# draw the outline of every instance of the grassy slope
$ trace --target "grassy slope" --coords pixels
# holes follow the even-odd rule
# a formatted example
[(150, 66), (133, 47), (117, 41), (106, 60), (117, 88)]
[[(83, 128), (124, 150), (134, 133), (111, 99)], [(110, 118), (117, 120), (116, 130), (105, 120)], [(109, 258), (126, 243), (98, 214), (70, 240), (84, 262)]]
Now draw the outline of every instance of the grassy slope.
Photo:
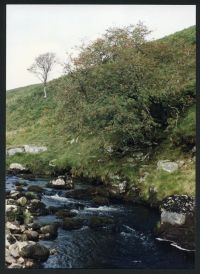
[[(70, 144), (70, 140), (74, 137), (69, 133), (66, 135), (62, 134), (62, 114), (59, 121), (54, 118), (58, 107), (57, 94), (63, 90), (63, 77), (50, 82), (48, 88), (48, 98), (44, 100), (42, 85), (34, 85), (13, 90), (7, 93), (7, 146), (14, 146), (29, 143), (48, 146), (48, 151), (37, 155), (15, 155), (7, 159), (7, 165), (12, 162), (18, 162), (27, 165), (35, 172), (51, 173), (53, 168), (48, 165), (50, 160), (56, 159), (56, 168), (61, 169), (67, 166), (71, 166), (75, 174), (91, 177), (98, 177), (104, 180), (112, 175), (119, 174), (128, 178), (131, 184), (138, 185), (138, 180), (145, 170), (150, 173), (145, 182), (141, 185), (143, 198), (147, 199), (149, 195), (149, 187), (152, 186), (158, 190), (158, 198), (161, 199), (166, 196), (175, 193), (194, 194), (195, 190), (195, 167), (194, 163), (190, 161), (191, 156), (188, 152), (186, 153), (179, 147), (172, 144), (171, 138), (177, 134), (192, 137), (195, 133), (195, 108), (193, 107), (179, 119), (177, 127), (169, 132), (165, 141), (155, 149), (153, 156), (146, 162), (133, 163), (131, 153), (122, 158), (112, 157), (107, 153), (102, 153), (98, 136), (94, 137), (88, 137), (80, 136), (77, 143)], [(159, 159), (180, 160), (184, 160), (186, 164), (175, 173), (170, 174), (156, 169), (156, 164)], [(195, 41), (193, 27), (165, 38), (174, 42), (179, 38), (191, 43)]]

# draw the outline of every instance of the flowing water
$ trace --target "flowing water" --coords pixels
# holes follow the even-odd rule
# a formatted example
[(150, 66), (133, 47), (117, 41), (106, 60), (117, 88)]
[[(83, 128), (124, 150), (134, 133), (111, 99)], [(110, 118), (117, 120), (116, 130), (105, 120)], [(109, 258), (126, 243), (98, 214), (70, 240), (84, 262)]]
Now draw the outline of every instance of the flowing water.
[[(108, 225), (98, 230), (94, 230), (85, 225), (81, 229), (68, 231), (59, 228), (58, 232), (58, 236), (55, 240), (43, 241), (39, 242), (48, 247), (57, 251), (56, 255), (50, 255), (49, 259), (41, 266), (45, 268), (128, 268), (143, 269), (147, 268), (156, 269), (169, 269), (194, 268), (194, 256), (186, 252), (177, 249), (171, 246), (167, 243), (157, 241), (153, 234), (153, 230), (159, 219), (159, 214), (155, 211), (142, 206), (135, 205), (113, 204), (109, 206), (105, 206), (93, 207), (91, 200), (80, 200), (63, 197), (64, 192), (50, 189), (45, 187), (47, 180), (38, 178), (32, 181), (25, 180), (30, 185), (36, 184), (44, 187), (44, 194), (41, 200), (48, 206), (55, 206), (59, 207), (64, 205), (68, 208), (72, 209), (78, 213), (77, 217), (82, 218), (86, 220), (92, 216), (108, 216), (114, 218), (116, 225), (114, 229)], [(52, 215), (38, 217), (39, 222), (46, 224), (57, 221), (56, 216)], [(15, 177), (7, 177), (6, 189), (14, 189), (14, 182), (20, 178)], [(76, 188), (86, 188), (90, 186), (81, 182), (76, 184)]]

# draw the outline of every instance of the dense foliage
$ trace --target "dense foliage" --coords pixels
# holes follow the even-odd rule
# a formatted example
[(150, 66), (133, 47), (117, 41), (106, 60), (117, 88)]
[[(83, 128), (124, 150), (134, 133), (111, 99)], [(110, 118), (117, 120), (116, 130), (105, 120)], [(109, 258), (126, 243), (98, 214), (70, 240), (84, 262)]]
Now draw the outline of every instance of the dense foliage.
[(64, 115), (66, 131), (71, 132), (77, 136), (89, 133), (91, 135), (99, 134), (103, 140), (105, 140), (118, 148), (122, 146), (134, 146), (134, 148), (140, 148), (155, 144), (165, 135), (165, 130), (169, 127), (176, 127), (181, 114), (187, 108), (194, 103), (195, 97), (195, 44), (181, 39), (175, 40), (169, 38), (155, 41), (149, 41), (146, 39), (149, 32), (143, 24), (140, 23), (136, 26), (131, 26), (124, 28), (116, 28), (108, 29), (106, 33), (100, 38), (88, 45), (80, 47), (80, 54), (76, 57), (72, 57), (66, 66), (67, 76), (65, 79), (64, 88), (65, 92), (60, 95), (63, 103), (61, 110)]

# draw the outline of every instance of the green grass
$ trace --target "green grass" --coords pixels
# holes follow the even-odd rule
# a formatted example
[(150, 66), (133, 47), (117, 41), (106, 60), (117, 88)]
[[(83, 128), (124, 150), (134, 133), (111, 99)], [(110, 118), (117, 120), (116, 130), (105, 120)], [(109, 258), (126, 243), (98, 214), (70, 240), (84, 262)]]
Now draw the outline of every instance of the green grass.
[[(173, 124), (166, 132), (164, 140), (155, 147), (149, 161), (131, 163), (129, 160), (132, 156), (131, 151), (123, 157), (112, 156), (101, 149), (108, 146), (106, 139), (102, 141), (102, 136), (101, 132), (91, 135), (80, 135), (77, 143), (70, 144), (71, 139), (78, 137), (71, 132), (63, 132), (64, 126), (61, 113), (59, 118), (55, 115), (58, 111), (59, 107), (59, 94), (64, 90), (64, 82), (65, 76), (48, 83), (47, 92), (48, 97), (44, 100), (42, 85), (39, 84), (8, 91), (6, 100), (7, 108), (7, 127), (6, 138), (7, 146), (16, 146), (26, 144), (45, 145), (48, 149), (47, 151), (36, 155), (30, 154), (18, 154), (7, 158), (7, 168), (11, 162), (21, 163), (31, 169), (34, 173), (41, 174), (50, 174), (54, 171), (71, 167), (74, 175), (100, 179), (104, 182), (114, 175), (118, 174), (122, 177), (128, 180), (130, 184), (137, 185), (141, 188), (144, 201), (149, 199), (149, 187), (152, 186), (158, 191), (158, 199), (160, 200), (169, 195), (176, 194), (185, 194), (194, 195), (195, 191), (195, 167), (194, 163), (190, 162), (191, 155), (185, 149), (189, 145), (189, 149), (195, 142), (195, 118), (196, 112), (195, 105), (189, 108), (183, 115), (179, 117), (177, 125)], [(157, 170), (157, 160), (167, 160), (173, 161), (182, 160), (185, 162), (184, 167), (171, 174), (163, 171)], [(194, 34), (195, 28), (193, 27), (178, 33), (173, 36), (166, 37), (166, 40), (182, 38), (186, 37), (186, 41), (193, 43)], [(139, 180), (141, 174), (145, 172), (150, 172), (145, 182), (140, 185)], [(49, 161), (53, 160), (56, 168), (49, 166)]]

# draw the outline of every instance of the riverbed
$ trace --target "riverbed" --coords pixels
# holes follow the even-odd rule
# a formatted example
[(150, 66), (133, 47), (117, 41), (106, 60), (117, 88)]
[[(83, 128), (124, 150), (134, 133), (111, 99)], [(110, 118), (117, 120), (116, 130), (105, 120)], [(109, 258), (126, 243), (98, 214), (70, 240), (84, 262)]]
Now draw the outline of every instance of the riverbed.
[[(153, 269), (189, 269), (194, 268), (194, 255), (190, 253), (176, 249), (167, 243), (157, 241), (153, 231), (160, 217), (158, 211), (139, 205), (128, 205), (117, 203), (110, 204), (109, 206), (95, 206), (90, 199), (75, 199), (67, 197), (67, 191), (56, 190), (46, 187), (48, 179), (41, 178), (37, 178), (33, 180), (27, 180), (14, 176), (8, 176), (6, 179), (6, 189), (14, 190), (16, 181), (24, 181), (29, 185), (38, 185), (44, 188), (42, 200), (47, 206), (52, 206), (57, 207), (64, 206), (76, 212), (78, 217), (86, 220), (92, 216), (105, 216), (114, 218), (115, 226), (106, 225), (96, 230), (92, 229), (85, 224), (79, 229), (67, 231), (59, 227), (58, 236), (55, 240), (44, 241), (40, 241), (40, 243), (51, 249), (55, 249), (56, 254), (50, 255), (48, 259), (41, 267), (46, 268), (123, 268), (144, 269), (148, 268)], [(55, 215), (38, 216), (37, 221), (46, 224), (54, 222), (58, 220)], [(80, 181), (75, 184), (75, 188), (83, 189), (91, 187), (89, 184)]]

